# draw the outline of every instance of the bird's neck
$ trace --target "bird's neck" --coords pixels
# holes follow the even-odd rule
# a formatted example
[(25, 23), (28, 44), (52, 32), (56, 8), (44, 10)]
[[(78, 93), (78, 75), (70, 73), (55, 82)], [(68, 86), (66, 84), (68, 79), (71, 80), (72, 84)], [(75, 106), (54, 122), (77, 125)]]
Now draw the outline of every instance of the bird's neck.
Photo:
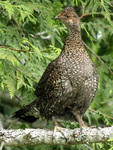
[(68, 28), (67, 38), (66, 36), (66, 38), (64, 47), (62, 51), (66, 51), (64, 52), (68, 51), (67, 52), (71, 51), (75, 51), (78, 50), (79, 47), (79, 50), (82, 50), (84, 46), (83, 47), (83, 43), (81, 37), (81, 30), (79, 29), (77, 29), (73, 27), (74, 28), (70, 27), (72, 28)]

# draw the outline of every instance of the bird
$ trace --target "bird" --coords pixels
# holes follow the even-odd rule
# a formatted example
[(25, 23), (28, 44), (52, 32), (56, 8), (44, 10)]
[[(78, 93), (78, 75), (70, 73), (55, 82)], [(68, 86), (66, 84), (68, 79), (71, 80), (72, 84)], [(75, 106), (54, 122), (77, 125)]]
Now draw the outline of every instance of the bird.
[(59, 13), (55, 18), (56, 19), (62, 22), (67, 28), (67, 34), (64, 45), (60, 54), (57, 58), (50, 62), (39, 81), (37, 86), (35, 92), (37, 99), (22, 108), (16, 112), (14, 113), (13, 118), (18, 118), (27, 122), (32, 122), (36, 121), (39, 117), (44, 117), (48, 120), (53, 120), (56, 127), (58, 125), (57, 123), (57, 119), (62, 118), (70, 120), (77, 120), (81, 128), (86, 126), (85, 125), (82, 118), (82, 117), (92, 102), (94, 98), (98, 85), (99, 78), (96, 67), (95, 66), (89, 56), (84, 46), (81, 36), (81, 25), (79, 16), (76, 13), (73, 7), (67, 7)]

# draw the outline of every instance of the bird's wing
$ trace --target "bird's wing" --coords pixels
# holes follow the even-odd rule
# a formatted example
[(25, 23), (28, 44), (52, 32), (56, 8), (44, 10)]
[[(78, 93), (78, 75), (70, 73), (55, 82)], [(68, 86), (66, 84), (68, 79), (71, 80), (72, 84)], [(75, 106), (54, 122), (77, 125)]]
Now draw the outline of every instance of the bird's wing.
[(41, 97), (41, 103), (45, 105), (48, 108), (46, 109), (53, 107), (57, 105), (64, 105), (65, 107), (65, 103), (68, 104), (66, 101), (70, 98), (73, 90), (72, 85), (67, 75), (69, 73), (64, 73), (64, 71), (67, 71), (59, 64), (58, 64), (56, 60), (54, 60), (49, 64), (41, 78), (37, 86), (35, 93), (38, 97)]
[(51, 63), (50, 62), (43, 74), (39, 81), (37, 86), (35, 90), (35, 94), (38, 98), (39, 97), (43, 94), (45, 86), (49, 77), (51, 73), (54, 68), (55, 64), (55, 63), (54, 59)]

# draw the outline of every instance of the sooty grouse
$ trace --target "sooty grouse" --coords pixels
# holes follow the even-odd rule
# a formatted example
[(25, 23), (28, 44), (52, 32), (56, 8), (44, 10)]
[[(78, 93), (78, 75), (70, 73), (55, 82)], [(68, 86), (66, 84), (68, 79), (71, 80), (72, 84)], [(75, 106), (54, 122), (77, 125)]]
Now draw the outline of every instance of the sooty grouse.
[(13, 117), (15, 117), (21, 119), (25, 121), (32, 122), (39, 118), (40, 116), (44, 116), (47, 120), (63, 117), (61, 118), (73, 119), (71, 118), (76, 119), (79, 123), (81, 128), (85, 125), (84, 124), (82, 120), (82, 116), (88, 108), (92, 101), (97, 89), (98, 79), (98, 75), (95, 67), (88, 55), (87, 52), (84, 47), (81, 37), (80, 19), (79, 18), (77, 14), (75, 13), (73, 8), (69, 7), (66, 7), (57, 17), (56, 15), (55, 19), (58, 19), (64, 23), (67, 27), (68, 32), (67, 35), (64, 46), (60, 55), (54, 60), (49, 64), (41, 78), (36, 88), (35, 94), (37, 95), (37, 100), (34, 101), (28, 105), (16, 112), (15, 113)]

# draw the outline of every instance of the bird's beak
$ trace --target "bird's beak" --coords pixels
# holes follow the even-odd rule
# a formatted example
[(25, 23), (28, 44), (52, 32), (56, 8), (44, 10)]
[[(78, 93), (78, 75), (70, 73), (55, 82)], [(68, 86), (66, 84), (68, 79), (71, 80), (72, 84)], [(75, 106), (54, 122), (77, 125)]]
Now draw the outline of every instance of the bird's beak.
[(59, 19), (59, 17), (57, 16), (53, 19)]

